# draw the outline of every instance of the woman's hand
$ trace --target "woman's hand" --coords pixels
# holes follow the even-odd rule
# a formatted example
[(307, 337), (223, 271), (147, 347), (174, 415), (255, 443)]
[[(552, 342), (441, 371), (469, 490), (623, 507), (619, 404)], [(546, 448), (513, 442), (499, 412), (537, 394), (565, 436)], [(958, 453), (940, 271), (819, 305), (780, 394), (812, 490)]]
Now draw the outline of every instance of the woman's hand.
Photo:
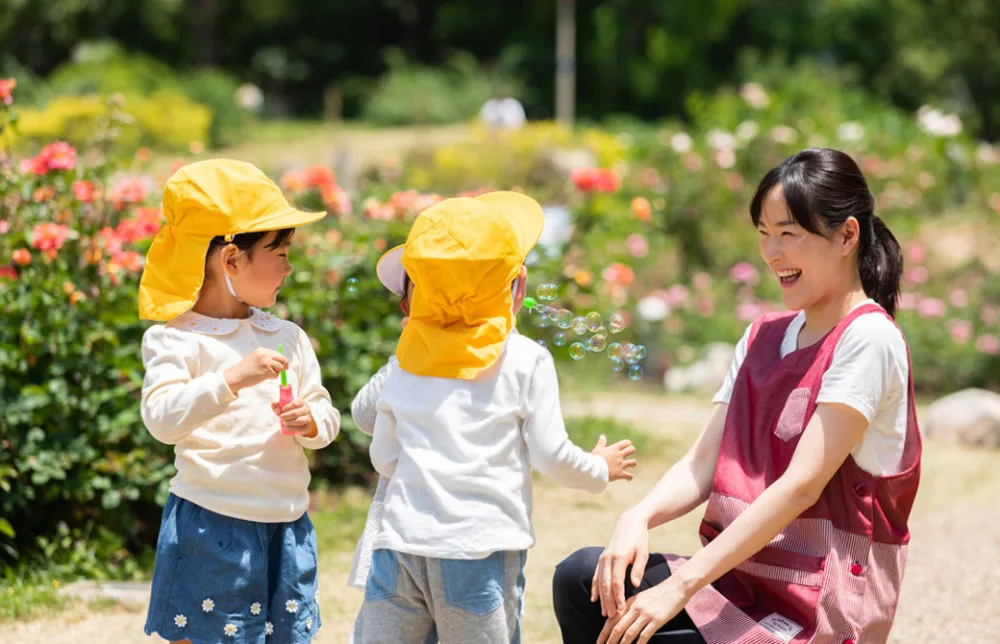
[(613, 618), (625, 610), (624, 582), (626, 570), (632, 564), (631, 580), (634, 586), (638, 586), (642, 579), (649, 555), (648, 521), (646, 517), (634, 508), (621, 515), (612, 534), (608, 545), (601, 555), (592, 583), (591, 602), (600, 599), (603, 617)]
[(626, 610), (620, 616), (608, 619), (598, 639), (598, 644), (629, 644), (633, 642), (644, 644), (648, 642), (653, 634), (682, 611), (690, 598), (676, 583), (672, 583), (672, 577), (628, 599)]

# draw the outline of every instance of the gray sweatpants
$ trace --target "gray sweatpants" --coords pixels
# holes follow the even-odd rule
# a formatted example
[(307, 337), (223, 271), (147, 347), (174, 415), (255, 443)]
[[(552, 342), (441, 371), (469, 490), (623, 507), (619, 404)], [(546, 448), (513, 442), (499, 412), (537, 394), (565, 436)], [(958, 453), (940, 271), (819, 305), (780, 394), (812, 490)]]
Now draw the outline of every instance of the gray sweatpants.
[(464, 560), (429, 558), (386, 550), (376, 550), (373, 554), (371, 567), (365, 588), (365, 599), (356, 623), (352, 641), (357, 644), (520, 644), (520, 617), (523, 605), (525, 551), (497, 552), (484, 559)]

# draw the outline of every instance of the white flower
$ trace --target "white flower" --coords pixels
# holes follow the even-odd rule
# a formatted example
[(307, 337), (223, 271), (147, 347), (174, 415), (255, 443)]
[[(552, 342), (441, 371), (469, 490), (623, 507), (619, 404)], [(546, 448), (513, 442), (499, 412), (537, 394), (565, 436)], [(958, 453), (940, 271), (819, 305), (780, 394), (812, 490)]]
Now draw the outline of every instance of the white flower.
[(648, 296), (639, 301), (637, 309), (638, 314), (644, 319), (652, 321), (657, 321), (665, 319), (670, 314), (670, 308), (662, 298), (654, 296)]
[(943, 137), (950, 137), (955, 136), (961, 132), (963, 128), (961, 120), (956, 114), (946, 114), (943, 112), (925, 105), (918, 110), (917, 115), (917, 119), (920, 126), (924, 131), (934, 136)]
[(230, 638), (234, 637), (238, 630), (237, 626), (231, 623), (227, 623), (224, 628), (224, 633)]
[(864, 135), (864, 128), (859, 122), (849, 121), (841, 124), (838, 129), (838, 138), (843, 141), (850, 142), (855, 142), (861, 140)]
[(298, 610), (298, 602), (295, 600), (289, 600), (285, 602), (285, 607), (287, 612), (295, 614)]
[(680, 132), (673, 135), (670, 139), (670, 144), (674, 151), (680, 154), (684, 154), (690, 151), (693, 145), (693, 140), (686, 132)]
[(980, 161), (990, 164), (995, 164), (1000, 163), (1000, 151), (995, 147), (982, 141), (977, 148), (977, 155)]
[(270, 622), (266, 622), (265, 628), (265, 632), (268, 637), (274, 633), (274, 628), (272, 623)]
[(186, 616), (182, 615), (183, 614), (175, 615), (174, 620), (175, 625), (180, 628), (184, 628), (187, 624), (188, 621)]
[(736, 164), (736, 157), (735, 153), (732, 149), (720, 148), (715, 151), (714, 156), (714, 160), (717, 166), (723, 169), (730, 169)]
[(261, 612), (261, 603), (256, 602), (251, 605), (250, 609), (250, 613), (255, 616), (259, 615)]
[(746, 83), (741, 89), (741, 96), (746, 103), (751, 107), (755, 109), (762, 109), (768, 106), (770, 101), (768, 94), (760, 84), (756, 83)]
[(712, 129), (707, 136), (707, 141), (710, 147), (717, 150), (725, 149), (726, 150), (731, 150), (735, 148), (737, 144), (737, 139), (731, 133), (716, 129)]
[(213, 600), (208, 598), (203, 601), (201, 606), (204, 613), (210, 613), (214, 610), (215, 604)]
[(798, 137), (798, 133), (792, 128), (783, 125), (779, 125), (772, 129), (770, 134), (773, 140), (779, 143), (789, 144), (794, 143)]
[(749, 141), (757, 136), (760, 130), (760, 128), (756, 121), (748, 120), (743, 122), (737, 127), (736, 134), (736, 138), (743, 142)]
[(260, 108), (264, 100), (263, 92), (256, 86), (252, 84), (246, 83), (238, 88), (236, 92), (236, 102), (245, 109), (255, 111)]
[(306, 621), (306, 628), (307, 630), (311, 630), (313, 622), (313, 620), (310, 616)]

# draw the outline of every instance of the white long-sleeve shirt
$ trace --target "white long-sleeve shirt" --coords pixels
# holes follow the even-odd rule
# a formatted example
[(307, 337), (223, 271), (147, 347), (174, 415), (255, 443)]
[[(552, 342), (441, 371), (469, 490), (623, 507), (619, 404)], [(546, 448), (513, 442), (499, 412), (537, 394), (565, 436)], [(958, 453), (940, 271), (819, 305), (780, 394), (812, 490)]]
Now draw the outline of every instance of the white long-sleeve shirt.
[(418, 376), (390, 363), (376, 407), (377, 413), (370, 453), (373, 464), (381, 475), (390, 478), (375, 548), (439, 558), (478, 559), (497, 551), (524, 550), (535, 544), (532, 523), (532, 467), (562, 485), (598, 493), (608, 484), (607, 461), (574, 445), (566, 433), (560, 408), (557, 376), (551, 354), (529, 339), (512, 332), (498, 362), (473, 381)]
[[(143, 336), (142, 355), (146, 370), (142, 393), (141, 416), (152, 436), (165, 443), (175, 445), (176, 474), (170, 484), (171, 493), (219, 514), (245, 520), (276, 523), (298, 520), (308, 508), (310, 474), (304, 448), (319, 449), (329, 445), (340, 430), (340, 416), (322, 385), (319, 364), (309, 339), (298, 326), (255, 309), (247, 320), (213, 319), (190, 311), (163, 325), (151, 326)], [(259, 347), (277, 350), (280, 343), (289, 362), (287, 376), (294, 395), (308, 403), (319, 432), (313, 439), (280, 434), (280, 421), (270, 407), (279, 397), (279, 380), (266, 381), (233, 394), (222, 374)]]

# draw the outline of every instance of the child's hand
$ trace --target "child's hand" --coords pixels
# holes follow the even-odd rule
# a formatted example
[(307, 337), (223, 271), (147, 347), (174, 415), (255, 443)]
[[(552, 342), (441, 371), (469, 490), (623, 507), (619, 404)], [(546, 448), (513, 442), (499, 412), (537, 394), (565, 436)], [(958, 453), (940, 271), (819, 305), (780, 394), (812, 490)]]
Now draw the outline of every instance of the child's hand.
[(282, 407), (278, 402), (272, 403), (272, 409), (281, 420), (284, 425), (285, 430), (298, 434), (309, 436), (310, 434), (315, 435), (317, 431), (309, 405), (304, 401), (300, 399), (295, 399)]
[(282, 370), (288, 370), (288, 360), (278, 352), (264, 348), (258, 348), (240, 362), (224, 372), (224, 376), (232, 392), (237, 393), (242, 389), (254, 386), (266, 380), (277, 378)]
[(636, 452), (635, 448), (629, 440), (623, 440), (609, 446), (605, 436), (601, 435), (596, 445), (591, 452), (604, 458), (608, 464), (609, 482), (623, 479), (630, 481), (634, 476), (627, 470), (637, 466), (636, 460), (628, 458)]

